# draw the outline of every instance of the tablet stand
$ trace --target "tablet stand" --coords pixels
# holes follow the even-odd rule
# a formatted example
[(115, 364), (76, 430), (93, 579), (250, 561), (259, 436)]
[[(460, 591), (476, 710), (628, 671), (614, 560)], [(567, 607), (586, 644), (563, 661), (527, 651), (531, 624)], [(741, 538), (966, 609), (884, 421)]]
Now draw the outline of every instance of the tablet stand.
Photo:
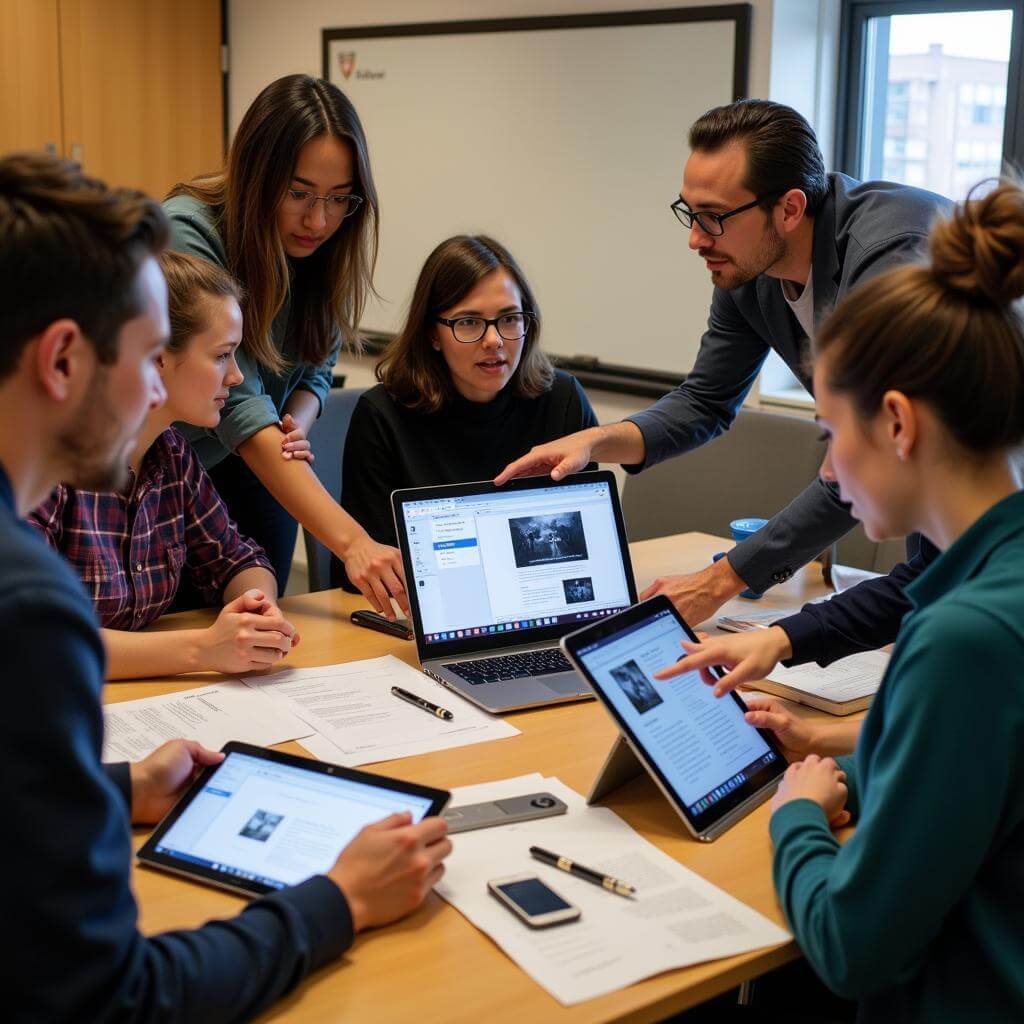
[(619, 733), (587, 796), (587, 804), (592, 805), (598, 803), (615, 790), (636, 778), (646, 773), (646, 769), (636, 756), (624, 736)]

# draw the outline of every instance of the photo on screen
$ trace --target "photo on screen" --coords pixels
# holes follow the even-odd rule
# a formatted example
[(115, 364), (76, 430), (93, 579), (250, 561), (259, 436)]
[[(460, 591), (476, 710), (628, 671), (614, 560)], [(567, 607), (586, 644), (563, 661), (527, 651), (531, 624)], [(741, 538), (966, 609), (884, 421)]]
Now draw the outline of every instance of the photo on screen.
[(521, 569), (539, 565), (572, 561), (587, 560), (588, 554), (581, 514), (578, 510), (547, 515), (538, 515), (509, 519), (509, 525), (516, 567)]
[(579, 578), (567, 579), (562, 581), (566, 604), (589, 602), (594, 600), (594, 590), (591, 576)]
[(610, 673), (636, 709), (638, 713), (642, 715), (663, 703), (663, 699), (643, 673), (636, 661), (631, 659), (623, 664), (610, 669)]
[(257, 809), (239, 832), (240, 836), (262, 842), (266, 842), (283, 819), (283, 815)]

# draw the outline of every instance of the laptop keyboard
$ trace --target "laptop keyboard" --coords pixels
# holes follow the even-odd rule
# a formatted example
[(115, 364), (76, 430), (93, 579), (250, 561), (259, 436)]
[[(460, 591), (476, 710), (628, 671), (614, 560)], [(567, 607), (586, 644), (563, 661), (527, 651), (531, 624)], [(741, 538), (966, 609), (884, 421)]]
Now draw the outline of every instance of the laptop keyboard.
[(557, 647), (461, 662), (447, 663), (444, 667), (472, 685), (515, 679), (543, 676), (572, 670), (572, 666)]

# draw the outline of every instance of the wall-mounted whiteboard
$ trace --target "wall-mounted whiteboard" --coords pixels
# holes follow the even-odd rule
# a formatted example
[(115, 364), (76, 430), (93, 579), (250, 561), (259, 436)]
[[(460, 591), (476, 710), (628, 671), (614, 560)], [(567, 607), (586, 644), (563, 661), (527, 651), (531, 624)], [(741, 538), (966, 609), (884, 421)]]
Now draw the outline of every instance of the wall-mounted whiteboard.
[(712, 290), (707, 271), (687, 246), (688, 235), (668, 208), (680, 189), (688, 126), (704, 111), (745, 94), (749, 43), (749, 4), (626, 13), (333, 29), (323, 32), (324, 75), (349, 94), (365, 126), (382, 209), (381, 245), (376, 284), (383, 299), (367, 309), (364, 328), (397, 331), (423, 260), (439, 241), (456, 233), (488, 233), (504, 243), (522, 265), (536, 293), (544, 321), (544, 348), (557, 355), (594, 357), (605, 364), (675, 372), (690, 369), (706, 320)]

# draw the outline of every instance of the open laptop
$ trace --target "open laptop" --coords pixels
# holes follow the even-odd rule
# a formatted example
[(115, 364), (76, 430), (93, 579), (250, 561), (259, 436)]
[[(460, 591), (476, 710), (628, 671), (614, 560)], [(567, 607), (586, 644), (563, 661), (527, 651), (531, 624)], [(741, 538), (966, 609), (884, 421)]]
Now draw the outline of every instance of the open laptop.
[(422, 668), (429, 675), (491, 713), (594, 697), (592, 690), (568, 662), (558, 645), (561, 637), (596, 619), (620, 612), (637, 600), (615, 479), (609, 471), (577, 474), (557, 483), (545, 476), (518, 480), (499, 488), (488, 482), (398, 490), (391, 496), (410, 600), (410, 612)]

